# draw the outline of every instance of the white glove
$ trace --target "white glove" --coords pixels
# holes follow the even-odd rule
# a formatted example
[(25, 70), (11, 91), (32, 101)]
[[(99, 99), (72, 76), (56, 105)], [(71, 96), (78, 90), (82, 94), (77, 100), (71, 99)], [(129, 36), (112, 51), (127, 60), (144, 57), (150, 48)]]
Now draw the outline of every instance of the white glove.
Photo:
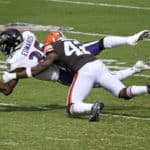
[(13, 79), (16, 79), (17, 76), (16, 73), (11, 73), (4, 71), (3, 75), (2, 76), (3, 82), (6, 83)]

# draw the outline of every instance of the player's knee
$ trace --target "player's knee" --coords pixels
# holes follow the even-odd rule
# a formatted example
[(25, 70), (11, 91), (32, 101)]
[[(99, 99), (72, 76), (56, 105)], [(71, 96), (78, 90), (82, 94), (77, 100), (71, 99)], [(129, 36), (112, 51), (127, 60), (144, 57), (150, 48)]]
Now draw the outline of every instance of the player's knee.
[(127, 87), (129, 88), (123, 88), (119, 93), (119, 98), (125, 98), (123, 99), (128, 100), (132, 98), (133, 96), (131, 92), (131, 87)]

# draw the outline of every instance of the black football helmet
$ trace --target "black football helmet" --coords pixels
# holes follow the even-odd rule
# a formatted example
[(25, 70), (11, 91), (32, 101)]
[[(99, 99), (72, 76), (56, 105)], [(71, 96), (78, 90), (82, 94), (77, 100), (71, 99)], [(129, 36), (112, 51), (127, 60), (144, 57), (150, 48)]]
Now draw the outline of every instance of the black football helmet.
[(14, 51), (16, 51), (19, 47), (20, 49), (20, 46), (23, 41), (22, 35), (19, 30), (12, 28), (14, 29), (8, 29), (0, 33), (0, 51), (6, 55), (8, 55)]

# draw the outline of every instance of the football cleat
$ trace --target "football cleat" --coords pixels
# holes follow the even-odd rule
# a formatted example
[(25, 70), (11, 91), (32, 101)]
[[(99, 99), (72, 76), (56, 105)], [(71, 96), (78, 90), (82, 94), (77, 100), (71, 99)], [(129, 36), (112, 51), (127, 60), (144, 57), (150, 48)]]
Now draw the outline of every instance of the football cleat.
[(150, 69), (150, 62), (144, 62), (140, 60), (136, 62), (136, 63), (132, 68), (133, 70), (137, 72), (141, 72), (142, 70), (146, 70)]
[(147, 91), (150, 95), (150, 84), (147, 84)]
[(103, 108), (104, 107), (104, 103), (100, 102), (96, 102), (95, 105), (94, 103), (91, 109), (91, 112), (89, 118), (90, 123), (91, 122), (95, 122), (99, 121), (99, 114)]
[(145, 30), (141, 31), (137, 33), (132, 36), (131, 36), (128, 38), (127, 43), (132, 46), (136, 45), (138, 41), (144, 40), (144, 39), (149, 37), (150, 33), (150, 31), (148, 30)]
[(148, 93), (150, 94), (150, 82), (147, 86)]

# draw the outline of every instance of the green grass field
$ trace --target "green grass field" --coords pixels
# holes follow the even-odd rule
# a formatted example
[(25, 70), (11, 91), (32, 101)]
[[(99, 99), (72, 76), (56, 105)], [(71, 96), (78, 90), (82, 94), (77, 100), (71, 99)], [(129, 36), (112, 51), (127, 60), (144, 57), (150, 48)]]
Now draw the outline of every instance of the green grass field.
[[(102, 101), (105, 103), (105, 107), (100, 122), (92, 123), (88, 122), (88, 116), (83, 116), (76, 118), (71, 118), (67, 116), (65, 107), (68, 87), (55, 82), (49, 82), (32, 79), (24, 79), (19, 82), (13, 93), (9, 96), (0, 95), (0, 150), (150, 150), (150, 99), (149, 95), (140, 96), (134, 98), (130, 101), (124, 101), (113, 96), (108, 92), (103, 89), (94, 88), (86, 100), (88, 102)], [(150, 29), (150, 1), (146, 0), (88, 0), (81, 0), (77, 1), (73, 0), (24, 0), (0, 0), (0, 24), (4, 24), (20, 22), (42, 25), (49, 25), (74, 28), (73, 29), (64, 31), (65, 35), (71, 38), (75, 38), (84, 41), (100, 39), (104, 35), (129, 35), (144, 29)], [(98, 58), (107, 59), (114, 59), (119, 62), (111, 65), (118, 65), (122, 67), (127, 67), (131, 66), (138, 60), (150, 61), (150, 57), (149, 53), (150, 49), (150, 40), (145, 40), (134, 47), (122, 46), (103, 52)], [(144, 85), (150, 82), (150, 71), (148, 70), (122, 81), (127, 85)], [(33, 31), (37, 36), (42, 43), (45, 37), (48, 33), (48, 31)], [(4, 56), (0, 55), (0, 60), (5, 60)], [(126, 62), (126, 64), (118, 64), (121, 62)], [(147, 75), (147, 77), (141, 76), (139, 75)]]

